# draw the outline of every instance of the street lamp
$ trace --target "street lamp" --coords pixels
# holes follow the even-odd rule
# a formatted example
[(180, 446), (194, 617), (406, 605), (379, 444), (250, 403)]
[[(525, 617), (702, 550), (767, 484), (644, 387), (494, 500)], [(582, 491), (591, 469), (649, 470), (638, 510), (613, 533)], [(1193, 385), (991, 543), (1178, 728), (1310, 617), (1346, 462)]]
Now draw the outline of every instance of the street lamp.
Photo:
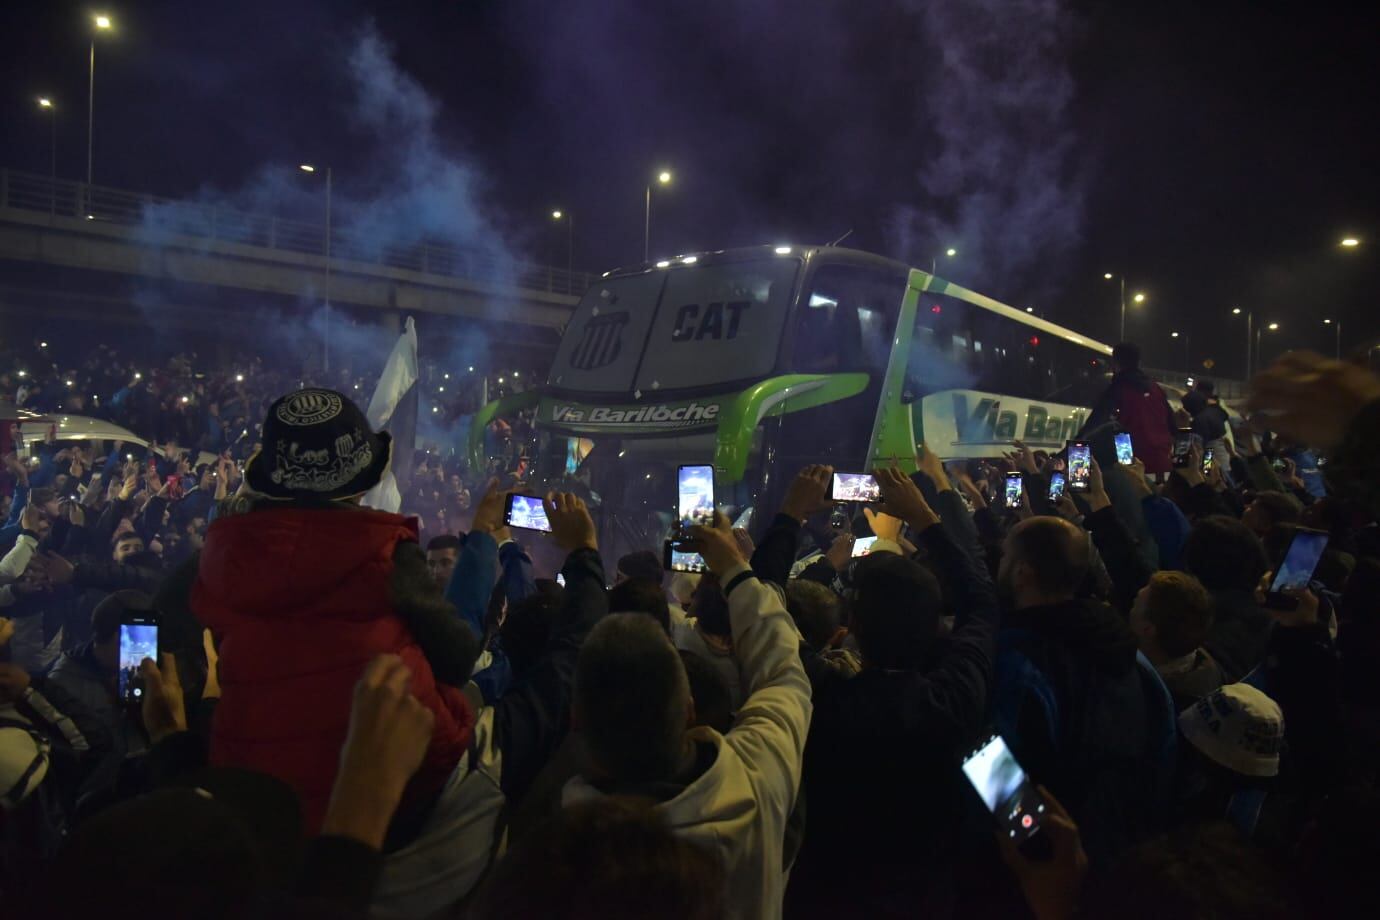
[[(945, 255), (950, 258), (956, 257), (957, 253), (956, 248), (950, 247), (945, 250)], [(935, 275), (937, 272), (937, 257), (932, 257), (932, 266), (931, 275)]]
[[(648, 261), (649, 255), (650, 221), (651, 182), (646, 186), (645, 207), (644, 234), (644, 262)], [(673, 176), (669, 170), (663, 169), (658, 172), (655, 178), (657, 183), (664, 186), (670, 184)]]
[(1178, 338), (1180, 334), (1176, 331), (1172, 331), (1174, 332), (1171, 332), (1171, 337), (1174, 338)]
[(38, 106), (47, 113), (50, 119), (50, 217), (55, 214), (56, 180), (56, 109), (52, 99), (45, 97), (38, 97), (37, 102)]
[[(332, 169), (328, 164), (325, 168), (326, 177), (325, 186), (325, 230), (324, 235), (325, 281), (324, 299), (325, 313), (323, 324), (323, 370), (328, 372), (330, 368), (331, 290), (331, 270), (332, 266), (331, 249), (332, 227)], [(307, 173), (316, 173), (316, 166), (304, 163), (299, 165), (300, 170)]]
[(87, 177), (88, 217), (90, 213), (89, 203), (90, 199), (90, 188), (93, 178), (94, 70), (95, 33), (110, 31), (113, 26), (111, 18), (104, 14), (96, 14), (93, 19), (94, 29), (90, 43), (89, 60), (88, 105), (88, 162)]
[(1136, 293), (1133, 298), (1134, 302), (1138, 304), (1143, 303), (1146, 299), (1146, 295), (1142, 293)]
[(567, 284), (572, 286), (569, 290), (573, 290), (573, 215), (560, 209), (551, 211), (551, 217), (553, 221), (565, 221), (567, 229)]
[(1359, 246), (1359, 239), (1352, 237), (1347, 237), (1340, 240), (1340, 245), (1345, 248), (1354, 248)]
[(1331, 318), (1326, 318), (1322, 321), (1326, 325), (1331, 325), (1335, 326), (1336, 343), (1335, 348), (1335, 356), (1337, 360), (1341, 360), (1341, 349), (1342, 323), (1339, 319), (1335, 323)]
[[(1261, 345), (1263, 329), (1257, 327), (1255, 335), (1256, 365), (1258, 366), (1263, 362)], [(1272, 332), (1278, 331), (1281, 325), (1277, 322), (1272, 322), (1267, 324), (1264, 328)]]
[[(1253, 343), (1255, 340), (1253, 334), (1253, 311), (1246, 311), (1247, 321), (1247, 349), (1245, 371), (1245, 377), (1248, 381), (1252, 377), (1253, 354)], [(1238, 316), (1242, 314), (1243, 310), (1239, 306), (1232, 309), (1232, 314)]]

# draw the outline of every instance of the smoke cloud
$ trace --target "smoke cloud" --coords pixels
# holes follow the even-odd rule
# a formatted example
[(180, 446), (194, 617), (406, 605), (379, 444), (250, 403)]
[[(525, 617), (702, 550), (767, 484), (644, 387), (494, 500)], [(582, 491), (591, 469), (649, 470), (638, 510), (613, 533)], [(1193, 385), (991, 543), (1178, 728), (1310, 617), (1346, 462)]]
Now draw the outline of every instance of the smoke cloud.
[(921, 108), (915, 115), (937, 143), (937, 149), (915, 171), (915, 201), (897, 207), (893, 220), (893, 249), (922, 266), (939, 255), (939, 274), (945, 275), (943, 252), (950, 246), (959, 250), (963, 277), (985, 290), (1019, 287), (1035, 297), (1051, 291), (1053, 277), (1081, 239), (1086, 179), (1075, 164), (1076, 140), (1069, 112), (1075, 89), (1068, 60), (1075, 24), (1064, 0), (911, 0), (910, 5), (923, 22), (930, 65)]

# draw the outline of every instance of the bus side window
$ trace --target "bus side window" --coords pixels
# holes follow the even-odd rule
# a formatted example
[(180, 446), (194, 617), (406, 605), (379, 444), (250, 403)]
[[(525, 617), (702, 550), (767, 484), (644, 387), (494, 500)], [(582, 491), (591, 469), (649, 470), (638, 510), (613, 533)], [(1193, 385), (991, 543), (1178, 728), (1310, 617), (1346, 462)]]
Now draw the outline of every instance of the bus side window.
[(794, 323), (791, 370), (808, 373), (855, 371), (881, 372), (887, 365), (893, 326), (905, 288), (905, 276), (848, 266), (825, 265), (815, 273), (809, 291), (801, 300)]

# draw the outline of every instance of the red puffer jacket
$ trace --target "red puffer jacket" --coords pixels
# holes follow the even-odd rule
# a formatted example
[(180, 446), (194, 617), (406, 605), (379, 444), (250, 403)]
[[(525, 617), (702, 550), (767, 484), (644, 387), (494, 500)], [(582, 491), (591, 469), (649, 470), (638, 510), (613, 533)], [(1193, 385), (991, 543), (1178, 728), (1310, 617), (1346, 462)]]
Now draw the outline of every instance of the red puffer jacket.
[(308, 832), (313, 834), (321, 825), (347, 730), (354, 686), (368, 661), (380, 653), (398, 654), (412, 670), (412, 693), (436, 715), (433, 739), (422, 767), (409, 790), (409, 797), (439, 790), (468, 746), (475, 717), (458, 689), (436, 683), (426, 657), (390, 601), (394, 550), (400, 542), (418, 540), (415, 523), (398, 515), (369, 510), (273, 508), (216, 520), (208, 530), (192, 595), (192, 610), (218, 639), (222, 696), (215, 712), (210, 755), (212, 764), (251, 769), (278, 777), (298, 791)]

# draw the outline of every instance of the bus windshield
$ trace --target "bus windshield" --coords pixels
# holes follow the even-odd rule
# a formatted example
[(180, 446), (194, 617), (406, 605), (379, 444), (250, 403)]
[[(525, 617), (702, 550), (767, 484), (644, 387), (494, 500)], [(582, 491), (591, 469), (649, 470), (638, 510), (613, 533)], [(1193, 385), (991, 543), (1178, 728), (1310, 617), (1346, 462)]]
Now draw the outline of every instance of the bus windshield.
[(721, 385), (764, 377), (774, 368), (799, 266), (796, 258), (773, 259), (688, 266), (599, 281), (581, 300), (555, 358), (548, 382), (552, 387), (575, 392), (602, 393), (649, 392)]

